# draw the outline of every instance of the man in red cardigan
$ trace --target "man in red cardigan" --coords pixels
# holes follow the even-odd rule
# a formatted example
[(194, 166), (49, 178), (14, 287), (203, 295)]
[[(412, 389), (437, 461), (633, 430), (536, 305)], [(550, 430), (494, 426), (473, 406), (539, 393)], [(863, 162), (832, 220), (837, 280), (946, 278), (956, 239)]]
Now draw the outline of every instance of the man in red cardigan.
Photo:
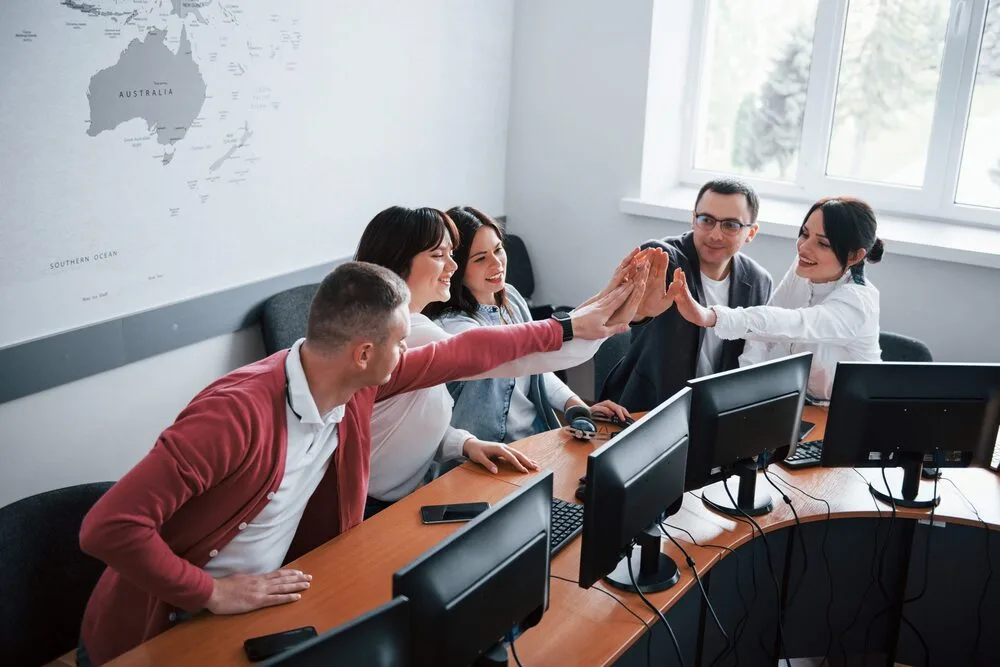
[(83, 520), (80, 539), (82, 549), (108, 564), (89, 601), (82, 625), (80, 664), (100, 665), (169, 628), (171, 624), (203, 609), (216, 614), (233, 614), (298, 600), (312, 577), (281, 566), (361, 522), (367, 492), (370, 446), (369, 424), (374, 402), (397, 394), (479, 374), (525, 354), (555, 350), (571, 337), (595, 340), (626, 330), (644, 291), (649, 262), (637, 264), (633, 280), (606, 289), (565, 318), (501, 327), (479, 328), (438, 343), (407, 350), (405, 342), (409, 330), (408, 287), (394, 272), (358, 261), (341, 265), (321, 283), (310, 309), (306, 337), (291, 348), (229, 373), (200, 392), (168, 427), (145, 458), (112, 487)]

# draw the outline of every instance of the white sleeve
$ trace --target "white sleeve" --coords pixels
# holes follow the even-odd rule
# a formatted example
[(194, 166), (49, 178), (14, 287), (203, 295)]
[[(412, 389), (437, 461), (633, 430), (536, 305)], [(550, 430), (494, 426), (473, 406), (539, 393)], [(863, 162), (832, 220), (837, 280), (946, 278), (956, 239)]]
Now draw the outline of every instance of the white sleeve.
[(468, 431), (449, 425), (440, 444), (438, 460), (445, 461), (461, 457), (464, 453), (464, 443), (475, 436)]
[(568, 400), (576, 395), (568, 386), (552, 373), (549, 372), (542, 375), (542, 379), (549, 402), (550, 406), (554, 409), (560, 412), (564, 411), (565, 405)]
[[(563, 344), (559, 350), (533, 353), (498, 366), (489, 371), (464, 379), (471, 380), (490, 378), (501, 378), (520, 377), (545, 373), (575, 367), (591, 359), (605, 339), (595, 340), (574, 339)], [(483, 325), (471, 320), (449, 318), (440, 322), (441, 340), (451, 336)]]
[[(791, 343), (784, 343), (768, 342), (748, 339), (739, 360), (740, 367), (750, 366), (770, 360), (790, 355), (791, 351)], [(789, 308), (794, 306), (792, 298), (793, 284), (796, 279), (795, 270), (795, 261), (792, 266), (787, 270), (782, 279), (770, 296), (767, 305), (778, 307)]]
[(860, 333), (870, 318), (877, 315), (867, 296), (860, 292), (866, 288), (859, 286), (844, 286), (833, 293), (822, 303), (815, 306), (793, 309), (770, 305), (745, 308), (729, 308), (712, 306), (718, 318), (714, 330), (720, 338), (728, 340), (743, 338), (747, 340), (769, 343), (784, 343), (843, 344), (854, 340)]

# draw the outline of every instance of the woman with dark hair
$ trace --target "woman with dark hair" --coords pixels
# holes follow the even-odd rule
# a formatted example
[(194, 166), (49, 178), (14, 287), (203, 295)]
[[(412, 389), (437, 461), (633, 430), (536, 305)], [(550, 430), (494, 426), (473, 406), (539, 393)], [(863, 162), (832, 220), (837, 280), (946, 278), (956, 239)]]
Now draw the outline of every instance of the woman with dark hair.
[[(452, 278), (457, 285), (446, 303), (433, 304), (426, 312), (452, 335), (480, 326), (492, 326), (530, 321), (531, 317), (527, 303), (514, 287), (505, 282), (507, 264), (502, 227), (488, 215), (472, 207), (464, 206), (450, 209), (446, 212), (458, 229), (460, 240), (455, 256), (457, 267)], [(564, 411), (573, 406), (587, 406), (572, 390), (547, 369), (536, 368), (528, 372), (493, 374), (487, 379), (448, 383), (448, 389), (455, 401), (451, 423), (488, 440), (511, 442), (560, 426), (553, 410)], [(590, 407), (595, 414), (626, 420), (631, 417), (624, 408), (609, 400)]]
[(849, 197), (834, 197), (820, 200), (811, 206), (798, 233), (796, 258), (765, 306), (747, 308), (703, 307), (691, 297), (682, 272), (676, 273), (671, 287), (677, 308), (685, 319), (700, 326), (709, 327), (722, 339), (746, 338), (747, 344), (739, 362), (744, 366), (805, 351), (814, 352), (807, 392), (811, 401), (823, 404), (830, 398), (837, 363), (841, 361), (881, 361), (879, 341), (879, 292), (865, 275), (865, 264), (877, 263), (883, 256), (884, 244), (877, 236), (877, 219), (868, 203)]
[[(370, 475), (366, 518), (413, 491), (464, 456), (493, 472), (497, 472), (496, 460), (503, 460), (520, 472), (538, 469), (536, 463), (515, 449), (450, 425), (453, 401), (444, 385), (398, 395), (375, 404), (371, 424)], [(379, 213), (366, 226), (354, 259), (381, 265), (392, 270), (405, 280), (410, 290), (410, 333), (406, 340), (407, 347), (415, 347), (446, 339), (451, 336), (421, 312), (452, 297), (451, 281), (457, 266), (452, 256), (459, 244), (459, 234), (449, 216), (437, 209), (393, 206)], [(587, 341), (575, 339), (565, 343), (559, 351), (529, 355), (494, 369), (482, 377), (500, 377), (561, 369), (577, 365), (592, 357), (602, 341)], [(635, 269), (637, 253), (633, 251), (619, 267), (611, 283), (595, 299), (609, 293), (627, 278), (642, 279)]]

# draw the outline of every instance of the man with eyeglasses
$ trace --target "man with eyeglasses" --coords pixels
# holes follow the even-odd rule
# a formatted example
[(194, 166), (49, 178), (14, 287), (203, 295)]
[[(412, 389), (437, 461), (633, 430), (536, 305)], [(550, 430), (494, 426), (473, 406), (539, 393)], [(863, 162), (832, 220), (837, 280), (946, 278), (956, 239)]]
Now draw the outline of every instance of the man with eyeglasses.
[(757, 235), (759, 202), (756, 192), (748, 185), (733, 178), (708, 181), (699, 191), (692, 217), (692, 229), (683, 235), (645, 242), (642, 247), (661, 247), (666, 253), (660, 272), (665, 273), (664, 291), (654, 290), (651, 282), (633, 322), (630, 346), (625, 356), (614, 368), (598, 391), (601, 400), (610, 399), (633, 411), (650, 410), (683, 388), (689, 379), (736, 368), (744, 346), (744, 340), (723, 341), (710, 329), (699, 329), (682, 318), (665, 292), (674, 271), (679, 266), (689, 277), (688, 284), (694, 298), (704, 306), (748, 307), (767, 304), (772, 288), (772, 277), (758, 263), (739, 251)]

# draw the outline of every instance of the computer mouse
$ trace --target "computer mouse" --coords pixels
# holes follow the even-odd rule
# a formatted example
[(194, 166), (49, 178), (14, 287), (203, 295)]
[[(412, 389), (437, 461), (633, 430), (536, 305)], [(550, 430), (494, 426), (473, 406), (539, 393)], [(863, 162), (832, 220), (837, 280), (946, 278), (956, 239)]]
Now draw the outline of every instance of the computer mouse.
[(585, 500), (586, 489), (586, 485), (580, 485), (577, 489), (575, 493), (575, 497), (581, 501)]

